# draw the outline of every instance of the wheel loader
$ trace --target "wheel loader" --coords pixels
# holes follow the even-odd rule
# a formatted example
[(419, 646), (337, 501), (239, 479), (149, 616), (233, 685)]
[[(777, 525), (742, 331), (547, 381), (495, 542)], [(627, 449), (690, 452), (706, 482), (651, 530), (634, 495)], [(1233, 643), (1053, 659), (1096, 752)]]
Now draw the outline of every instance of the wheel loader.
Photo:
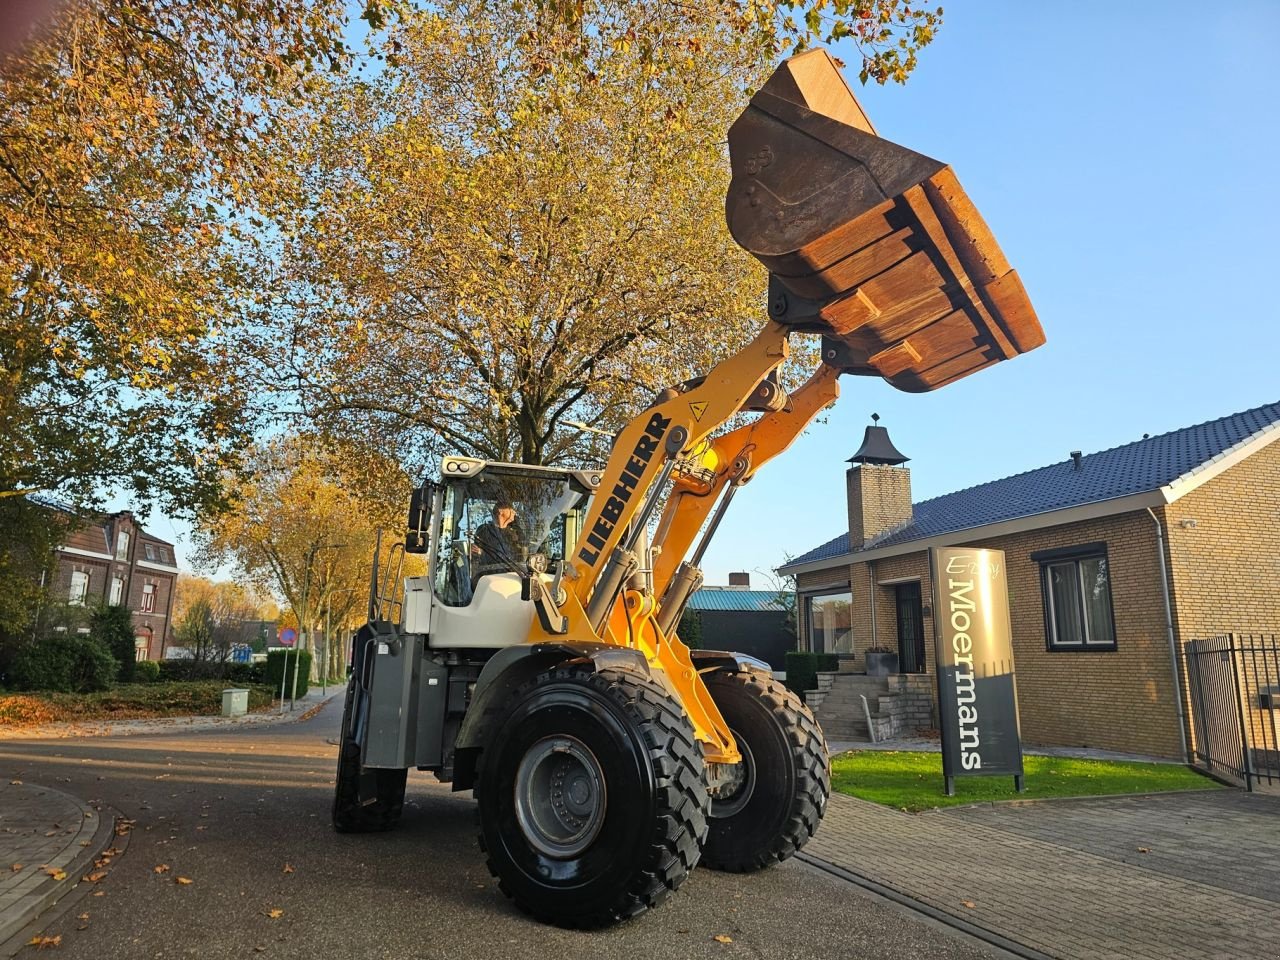
[[(405, 540), (372, 576), (369, 620), (358, 633), (342, 722), (333, 823), (342, 832), (385, 830), (400, 817), (408, 769), (425, 770), (476, 798), (481, 846), (502, 890), (537, 920), (578, 928), (602, 927), (641, 913), (676, 890), (696, 865), (731, 871), (756, 871), (794, 855), (819, 828), (831, 785), (823, 735), (807, 707), (757, 660), (732, 652), (692, 650), (676, 635), (680, 616), (701, 581), (699, 562), (734, 493), (836, 399), (840, 375), (878, 376), (905, 391), (930, 391), (1042, 344), (1042, 330), (1019, 280), (949, 166), (878, 137), (829, 54), (819, 48), (784, 61), (728, 132), (732, 176), (725, 211), (734, 240), (770, 270), (766, 320), (754, 340), (699, 378), (669, 387), (618, 433), (602, 469), (557, 469), (446, 456), (439, 476), (414, 492)], [(821, 366), (790, 395), (777, 378), (793, 334), (821, 335)], [(425, 556), (425, 575), (401, 577), (405, 552)]]

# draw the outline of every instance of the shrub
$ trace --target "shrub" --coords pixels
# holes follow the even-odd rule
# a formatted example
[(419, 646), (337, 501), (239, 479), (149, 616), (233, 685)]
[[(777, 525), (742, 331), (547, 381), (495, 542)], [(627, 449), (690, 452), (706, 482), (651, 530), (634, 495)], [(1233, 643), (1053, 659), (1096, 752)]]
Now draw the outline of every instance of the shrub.
[(107, 648), (118, 664), (118, 680), (124, 684), (133, 680), (136, 661), (135, 632), (131, 611), (123, 605), (104, 605), (95, 609), (90, 618), (90, 634)]
[(702, 649), (702, 620), (700, 612), (687, 609), (682, 614), (677, 630), (678, 637), (692, 650)]
[(273, 650), (268, 653), (265, 665), (264, 681), (275, 690), (280, 690), (285, 668), (285, 658), (287, 653), (289, 674), (284, 686), (286, 698), (293, 692), (294, 672), (298, 671), (296, 695), (301, 696), (307, 691), (312, 659), (312, 654), (308, 651), (295, 651)]
[(22, 649), (15, 659), (11, 672), (14, 688), (26, 690), (47, 690), (65, 692), (89, 692), (109, 689), (116, 676), (119, 665), (106, 646), (92, 636), (75, 633), (55, 633), (32, 643)]
[(838, 656), (833, 653), (821, 653), (790, 651), (785, 654), (786, 685), (800, 696), (807, 690), (817, 689), (816, 672), (821, 671), (833, 671), (838, 669)]
[(155, 661), (147, 660), (136, 663), (134, 673), (134, 678), (137, 682), (152, 683), (159, 681), (160, 677), (160, 664)]

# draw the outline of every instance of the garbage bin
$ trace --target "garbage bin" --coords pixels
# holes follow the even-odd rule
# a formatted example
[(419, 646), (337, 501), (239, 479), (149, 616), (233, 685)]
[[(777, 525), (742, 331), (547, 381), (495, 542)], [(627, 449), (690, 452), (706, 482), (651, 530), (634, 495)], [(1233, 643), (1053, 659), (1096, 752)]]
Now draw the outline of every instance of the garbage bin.
[(222, 704), (222, 716), (227, 717), (234, 717), (246, 714), (248, 709), (248, 699), (249, 691), (245, 689), (233, 689), (224, 689)]

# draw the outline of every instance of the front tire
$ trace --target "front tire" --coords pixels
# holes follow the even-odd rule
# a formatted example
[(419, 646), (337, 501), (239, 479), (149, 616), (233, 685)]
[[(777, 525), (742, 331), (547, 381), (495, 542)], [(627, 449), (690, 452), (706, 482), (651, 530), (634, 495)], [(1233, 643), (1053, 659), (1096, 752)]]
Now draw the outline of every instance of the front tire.
[(543, 922), (584, 929), (608, 926), (657, 905), (679, 887), (698, 860), (707, 829), (708, 796), (701, 752), (691, 723), (679, 703), (651, 678), (629, 672), (576, 665), (547, 672), (514, 694), (501, 727), (480, 756), (476, 786), (481, 846), (502, 890), (523, 910)]
[(357, 678), (353, 675), (348, 684), (339, 739), (339, 752), (332, 820), (334, 828), (341, 833), (356, 833), (385, 831), (395, 826), (401, 815), (408, 771), (404, 769), (369, 768), (362, 765), (360, 747), (353, 734)]
[(793, 692), (768, 676), (756, 673), (715, 671), (704, 675), (708, 690), (732, 732), (743, 756), (736, 788), (712, 801), (710, 829), (701, 860), (706, 867), (733, 872), (755, 871), (793, 856), (810, 840), (822, 818), (830, 791), (830, 768), (825, 740), (812, 714)]

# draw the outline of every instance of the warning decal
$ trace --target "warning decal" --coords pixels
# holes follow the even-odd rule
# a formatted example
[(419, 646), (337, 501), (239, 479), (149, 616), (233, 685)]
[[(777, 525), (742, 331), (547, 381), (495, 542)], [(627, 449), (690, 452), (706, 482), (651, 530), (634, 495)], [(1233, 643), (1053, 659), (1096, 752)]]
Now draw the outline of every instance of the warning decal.
[(699, 402), (691, 402), (689, 405), (695, 419), (695, 421), (700, 421), (708, 405), (707, 401), (703, 401)]

